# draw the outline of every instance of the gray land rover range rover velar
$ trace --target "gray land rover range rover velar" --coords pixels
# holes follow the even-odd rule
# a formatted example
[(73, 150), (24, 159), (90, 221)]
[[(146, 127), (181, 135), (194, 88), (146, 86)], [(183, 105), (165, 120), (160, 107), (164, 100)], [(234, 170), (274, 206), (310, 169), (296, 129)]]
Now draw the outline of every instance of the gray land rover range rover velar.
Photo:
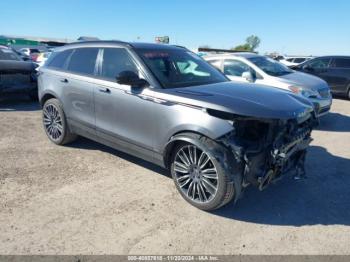
[(43, 108), (43, 126), (48, 137), (52, 142), (61, 145), (71, 142), (79, 135), (92, 139), (166, 168), (170, 171), (178, 190), (185, 200), (202, 210), (212, 210), (220, 207), (232, 200), (236, 201), (243, 189), (250, 184), (262, 189), (291, 169), (299, 177), (304, 176), (304, 165), (306, 150), (311, 140), (310, 136), (313, 126), (316, 121), (312, 106), (309, 101), (301, 97), (282, 90), (257, 85), (231, 82), (220, 72), (186, 48), (157, 44), (128, 43), (116, 41), (97, 41), (71, 44), (57, 49), (44, 66), (40, 69), (38, 81), (40, 102)]

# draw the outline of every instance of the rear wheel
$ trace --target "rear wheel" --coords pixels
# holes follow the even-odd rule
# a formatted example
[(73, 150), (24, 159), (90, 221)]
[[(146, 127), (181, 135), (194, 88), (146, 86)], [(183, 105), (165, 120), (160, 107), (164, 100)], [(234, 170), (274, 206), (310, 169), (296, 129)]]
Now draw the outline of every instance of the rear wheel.
[(47, 136), (54, 143), (59, 145), (63, 145), (74, 141), (77, 137), (76, 135), (70, 132), (62, 106), (58, 99), (53, 98), (46, 101), (43, 107), (42, 120), (43, 118), (43, 126)]
[[(239, 195), (241, 187), (240, 179), (232, 181), (231, 175), (225, 166), (223, 160), (216, 159), (215, 154), (216, 150), (222, 150), (217, 147), (215, 142), (202, 136), (196, 143), (196, 145), (185, 142), (178, 143), (175, 147), (171, 159), (171, 165), (170, 169), (173, 179), (178, 190), (182, 196), (186, 201), (200, 209), (210, 211), (218, 208), (226, 204)], [(238, 174), (234, 174), (240, 176), (239, 172)]]

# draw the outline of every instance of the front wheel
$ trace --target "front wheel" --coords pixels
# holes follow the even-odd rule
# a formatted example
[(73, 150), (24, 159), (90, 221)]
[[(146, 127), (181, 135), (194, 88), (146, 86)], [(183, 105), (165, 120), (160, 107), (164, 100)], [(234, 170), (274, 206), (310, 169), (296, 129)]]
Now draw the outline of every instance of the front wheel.
[(58, 145), (63, 145), (71, 142), (75, 140), (77, 136), (70, 132), (62, 106), (59, 100), (53, 98), (46, 101), (43, 107), (42, 116), (43, 122), (43, 126), (46, 134), (50, 140), (54, 143)]
[(226, 204), (239, 195), (241, 188), (241, 184), (234, 182), (229, 172), (223, 163), (223, 159), (219, 160), (214, 155), (217, 149), (215, 146), (215, 142), (207, 138), (200, 139), (196, 145), (186, 142), (182, 142), (176, 145), (171, 158), (171, 173), (176, 186), (181, 195), (186, 201), (200, 209), (208, 211), (216, 209)]

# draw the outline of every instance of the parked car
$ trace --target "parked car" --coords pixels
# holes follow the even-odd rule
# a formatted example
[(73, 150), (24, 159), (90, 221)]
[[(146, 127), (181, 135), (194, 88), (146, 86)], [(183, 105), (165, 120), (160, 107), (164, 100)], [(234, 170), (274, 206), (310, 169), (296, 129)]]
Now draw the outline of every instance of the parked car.
[(31, 57), (29, 56), (31, 55), (26, 55), (26, 54), (19, 51), (13, 48), (11, 48), (13, 52), (14, 52), (24, 61), (32, 61)]
[(0, 47), (0, 94), (9, 93), (24, 93), (29, 95), (33, 99), (38, 99), (38, 97), (35, 68), (36, 68), (34, 63), (22, 60), (12, 49), (5, 47)]
[(333, 94), (345, 96), (350, 100), (350, 56), (324, 56), (313, 59), (293, 68), (295, 70), (311, 74), (321, 78), (325, 80), (329, 85)]
[(282, 59), (278, 61), (285, 65), (289, 67), (298, 65), (306, 61), (308, 61), (314, 57), (308, 56), (289, 56)]
[(37, 58), (38, 58), (41, 52), (39, 49), (35, 48), (23, 48), (19, 49), (19, 52), (26, 56), (29, 56), (31, 61), (37, 62)]
[(36, 48), (22, 48), (18, 50), (20, 51), (18, 52), (20, 52), (28, 56), (30, 56), (32, 54), (36, 54), (40, 53), (40, 50)]
[(317, 77), (307, 74), (291, 70), (282, 64), (270, 58), (253, 53), (247, 53), (244, 52), (240, 53), (216, 54), (204, 57), (204, 59), (219, 69), (229, 78), (233, 81), (248, 82), (266, 85), (286, 90), (307, 98), (313, 103), (318, 116), (321, 116), (329, 112), (332, 102), (332, 98), (329, 87), (325, 81)]
[(256, 85), (232, 82), (221, 73), (195, 54), (185, 48), (158, 44), (128, 43), (116, 41), (95, 41), (70, 44), (56, 49), (44, 66), (40, 68), (38, 81), (40, 102), (43, 107), (43, 127), (49, 139), (55, 144), (62, 145), (73, 141), (77, 135), (84, 136), (169, 169), (176, 186), (183, 198), (193, 205), (204, 210), (212, 210), (223, 206), (232, 199), (237, 200), (243, 188), (250, 184), (256, 185), (262, 190), (271, 182), (289, 170), (295, 170), (300, 178), (304, 173), (304, 161), (307, 147), (311, 140), (310, 136), (315, 120), (312, 104), (305, 98), (282, 90)]

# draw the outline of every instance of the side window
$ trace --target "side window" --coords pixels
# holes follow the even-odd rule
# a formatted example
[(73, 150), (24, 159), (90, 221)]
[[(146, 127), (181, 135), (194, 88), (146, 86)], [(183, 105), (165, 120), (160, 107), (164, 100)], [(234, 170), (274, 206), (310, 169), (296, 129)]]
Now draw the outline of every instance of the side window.
[(307, 67), (309, 67), (315, 69), (326, 69), (328, 67), (330, 60), (330, 58), (318, 58), (320, 59), (315, 59), (311, 61), (308, 64), (307, 62)]
[(305, 61), (307, 59), (303, 58), (295, 58), (294, 61), (294, 63), (301, 63)]
[(293, 62), (294, 58), (290, 58), (286, 59), (286, 61), (291, 62)]
[(67, 69), (72, 72), (82, 74), (88, 75), (92, 75), (94, 74), (97, 55), (99, 49), (97, 48), (78, 48), (80, 49), (75, 49), (70, 59), (69, 64)]
[(50, 67), (60, 69), (64, 69), (64, 67), (68, 57), (69, 57), (72, 52), (72, 50), (67, 50), (62, 52), (56, 53), (54, 54), (52, 60), (48, 62), (48, 67)]
[(129, 54), (126, 49), (122, 48), (104, 48), (103, 55), (103, 59), (102, 66), (100, 74), (101, 77), (109, 79), (113, 81), (115, 81), (116, 77), (118, 76), (120, 72), (125, 71), (132, 71), (138, 74), (138, 70), (134, 62)]
[(221, 70), (221, 60), (209, 60), (206, 62), (208, 62), (215, 67)]
[(336, 58), (333, 60), (332, 67), (341, 68), (350, 68), (350, 59), (344, 58)]
[(250, 71), (250, 67), (244, 63), (240, 61), (236, 60), (225, 60), (224, 63), (224, 74), (232, 76), (236, 76), (241, 77), (244, 72), (249, 71)]

